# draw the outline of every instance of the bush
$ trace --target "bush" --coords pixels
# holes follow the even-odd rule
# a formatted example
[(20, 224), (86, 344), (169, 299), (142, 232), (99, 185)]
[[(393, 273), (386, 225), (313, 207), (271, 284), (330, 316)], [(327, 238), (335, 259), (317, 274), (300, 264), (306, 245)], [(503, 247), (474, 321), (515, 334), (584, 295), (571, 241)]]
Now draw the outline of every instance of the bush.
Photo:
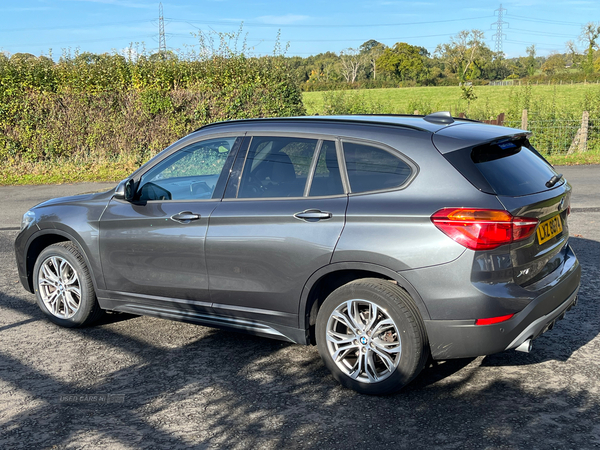
[(184, 60), (174, 55), (142, 55), (134, 60), (118, 55), (65, 54), (57, 64), (49, 58), (23, 54), (0, 57), (0, 160), (35, 162), (68, 158), (85, 160), (122, 158), (141, 162), (162, 149), (178, 138), (207, 123), (215, 121), (256, 117), (304, 115), (305, 111), (299, 89), (289, 75), (285, 61), (282, 57), (248, 58), (241, 54), (215, 55), (210, 57)]

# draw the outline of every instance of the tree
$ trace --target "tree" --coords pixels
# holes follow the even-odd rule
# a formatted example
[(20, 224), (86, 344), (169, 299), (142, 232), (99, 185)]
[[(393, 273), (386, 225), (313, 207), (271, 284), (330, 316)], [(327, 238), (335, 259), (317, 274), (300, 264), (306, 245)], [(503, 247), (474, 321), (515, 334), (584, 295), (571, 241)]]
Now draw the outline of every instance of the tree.
[(386, 45), (372, 39), (367, 41), (360, 46), (360, 51), (362, 55), (364, 55), (366, 62), (370, 65), (371, 73), (373, 74), (373, 78), (375, 81), (377, 74), (377, 62), (379, 58), (387, 47)]
[(542, 71), (548, 75), (552, 75), (565, 70), (566, 62), (564, 56), (560, 54), (555, 53), (548, 57), (546, 61), (542, 66)]
[(568, 64), (570, 63), (573, 68), (577, 69), (581, 68), (584, 61), (584, 57), (579, 52), (574, 41), (570, 40), (566, 42), (567, 58), (568, 58), (567, 63)]
[(490, 50), (484, 43), (484, 32), (474, 29), (472, 30), (463, 30), (451, 39), (450, 43), (439, 45), (436, 49), (436, 53), (443, 61), (447, 69), (450, 73), (455, 74), (461, 82), (475, 78), (480, 69), (485, 63), (487, 59), (492, 57), (493, 53), (487, 52), (488, 56), (484, 55), (484, 49)]
[(342, 69), (341, 72), (346, 81), (350, 83), (354, 83), (357, 79), (360, 68), (364, 65), (364, 56), (356, 49), (349, 48), (340, 52), (340, 61)]
[(534, 44), (532, 44), (532, 45), (526, 48), (527, 55), (527, 64), (526, 62), (527, 74), (532, 77), (535, 73), (536, 65), (536, 49)]
[(425, 70), (422, 53), (423, 49), (419, 47), (413, 46), (406, 43), (397, 43), (391, 48), (386, 48), (376, 62), (382, 69), (394, 74), (403, 81), (410, 80), (416, 80)]
[(593, 73), (594, 69), (594, 49), (598, 47), (597, 41), (600, 36), (600, 24), (596, 24), (591, 21), (582, 27), (582, 31), (580, 35), (580, 40), (587, 48), (586, 61), (584, 65), (584, 70), (586, 74)]

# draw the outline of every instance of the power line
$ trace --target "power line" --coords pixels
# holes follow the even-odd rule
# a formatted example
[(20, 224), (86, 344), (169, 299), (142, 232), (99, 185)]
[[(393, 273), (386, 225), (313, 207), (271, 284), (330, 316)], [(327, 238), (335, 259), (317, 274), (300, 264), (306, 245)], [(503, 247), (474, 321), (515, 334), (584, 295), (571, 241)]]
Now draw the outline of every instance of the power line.
[(540, 23), (561, 25), (574, 26), (582, 27), (581, 23), (563, 21), (559, 21), (547, 19), (534, 18), (518, 16), (510, 14), (505, 14), (512, 20)]
[[(64, 25), (59, 26), (54, 26), (27, 28), (18, 28), (6, 29), (4, 28), (0, 29), (0, 32), (13, 32), (49, 30), (70, 30), (74, 29), (70, 26)], [(77, 25), (80, 27), (93, 27), (95, 28), (109, 26), (130, 24), (137, 23), (151, 23), (152, 20), (141, 19), (139, 20), (126, 21), (118, 22), (114, 22), (98, 24), (83, 25), (78, 23)]]
[[(251, 22), (240, 21), (245, 26), (272, 28), (355, 28), (378, 27), (416, 25), (421, 25), (443, 23), (475, 20), (488, 18), (491, 16), (488, 15), (484, 16), (434, 21), (406, 22), (390, 23), (362, 24), (312, 24), (308, 25), (294, 24), (270, 24)], [(168, 18), (169, 21), (186, 23), (198, 28), (194, 23), (204, 25), (235, 25), (235, 22), (231, 21), (212, 21), (210, 20), (196, 21), (188, 19)]]

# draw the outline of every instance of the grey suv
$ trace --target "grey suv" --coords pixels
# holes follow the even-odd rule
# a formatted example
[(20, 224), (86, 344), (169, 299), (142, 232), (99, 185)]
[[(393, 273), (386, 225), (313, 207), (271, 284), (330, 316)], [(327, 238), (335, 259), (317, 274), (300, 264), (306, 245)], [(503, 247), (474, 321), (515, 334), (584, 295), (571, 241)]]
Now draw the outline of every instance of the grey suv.
[(106, 310), (161, 317), (234, 330), (304, 344), (316, 344), (326, 366), (341, 384), (366, 394), (378, 394), (396, 391), (416, 377), (430, 356), (435, 360), (485, 355), (510, 349), (529, 350), (532, 340), (549, 329), (577, 302), (581, 268), (568, 243), (568, 221), (571, 187), (529, 143), (526, 131), (478, 123), (438, 113), (427, 116), (348, 116), (242, 120), (208, 125), (173, 144), (109, 192), (49, 200), (26, 212), (15, 246), (22, 286), (35, 293), (41, 310), (55, 323), (69, 327), (88, 325)]

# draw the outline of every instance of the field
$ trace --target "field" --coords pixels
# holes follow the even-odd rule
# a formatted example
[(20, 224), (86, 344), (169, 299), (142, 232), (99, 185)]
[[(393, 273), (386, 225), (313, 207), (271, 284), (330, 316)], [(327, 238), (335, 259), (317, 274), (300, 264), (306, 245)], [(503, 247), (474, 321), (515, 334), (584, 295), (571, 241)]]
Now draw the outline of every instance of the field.
[[(303, 92), (303, 101), (309, 115), (350, 114), (413, 114), (416, 110), (420, 115), (438, 111), (450, 111), (455, 117), (464, 112), (470, 118), (478, 120), (494, 119), (501, 113), (505, 113), (505, 126), (522, 128), (521, 116), (524, 109), (528, 111), (527, 129), (532, 132), (531, 142), (553, 165), (600, 164), (600, 84), (565, 84), (561, 85), (496, 86), (475, 86), (474, 90), (476, 98), (469, 103), (461, 97), (461, 87), (427, 87), (319, 92)], [(583, 111), (589, 111), (589, 126), (586, 152), (568, 154), (571, 145), (579, 130)]]
[[(529, 102), (530, 107), (553, 104), (558, 112), (575, 112), (580, 115), (586, 99), (600, 96), (600, 84), (575, 84), (570, 85), (496, 86), (478, 86), (474, 87), (477, 98), (468, 106), (466, 100), (461, 99), (461, 88), (457, 86), (441, 87), (423, 87), (348, 91), (344, 94), (350, 98), (358, 98), (366, 109), (372, 109), (376, 112), (398, 114), (411, 114), (416, 110), (425, 114), (435, 111), (451, 111), (453, 115), (463, 112), (476, 119), (487, 119), (515, 108), (520, 103)], [(308, 114), (325, 113), (324, 92), (304, 92), (303, 99)]]

